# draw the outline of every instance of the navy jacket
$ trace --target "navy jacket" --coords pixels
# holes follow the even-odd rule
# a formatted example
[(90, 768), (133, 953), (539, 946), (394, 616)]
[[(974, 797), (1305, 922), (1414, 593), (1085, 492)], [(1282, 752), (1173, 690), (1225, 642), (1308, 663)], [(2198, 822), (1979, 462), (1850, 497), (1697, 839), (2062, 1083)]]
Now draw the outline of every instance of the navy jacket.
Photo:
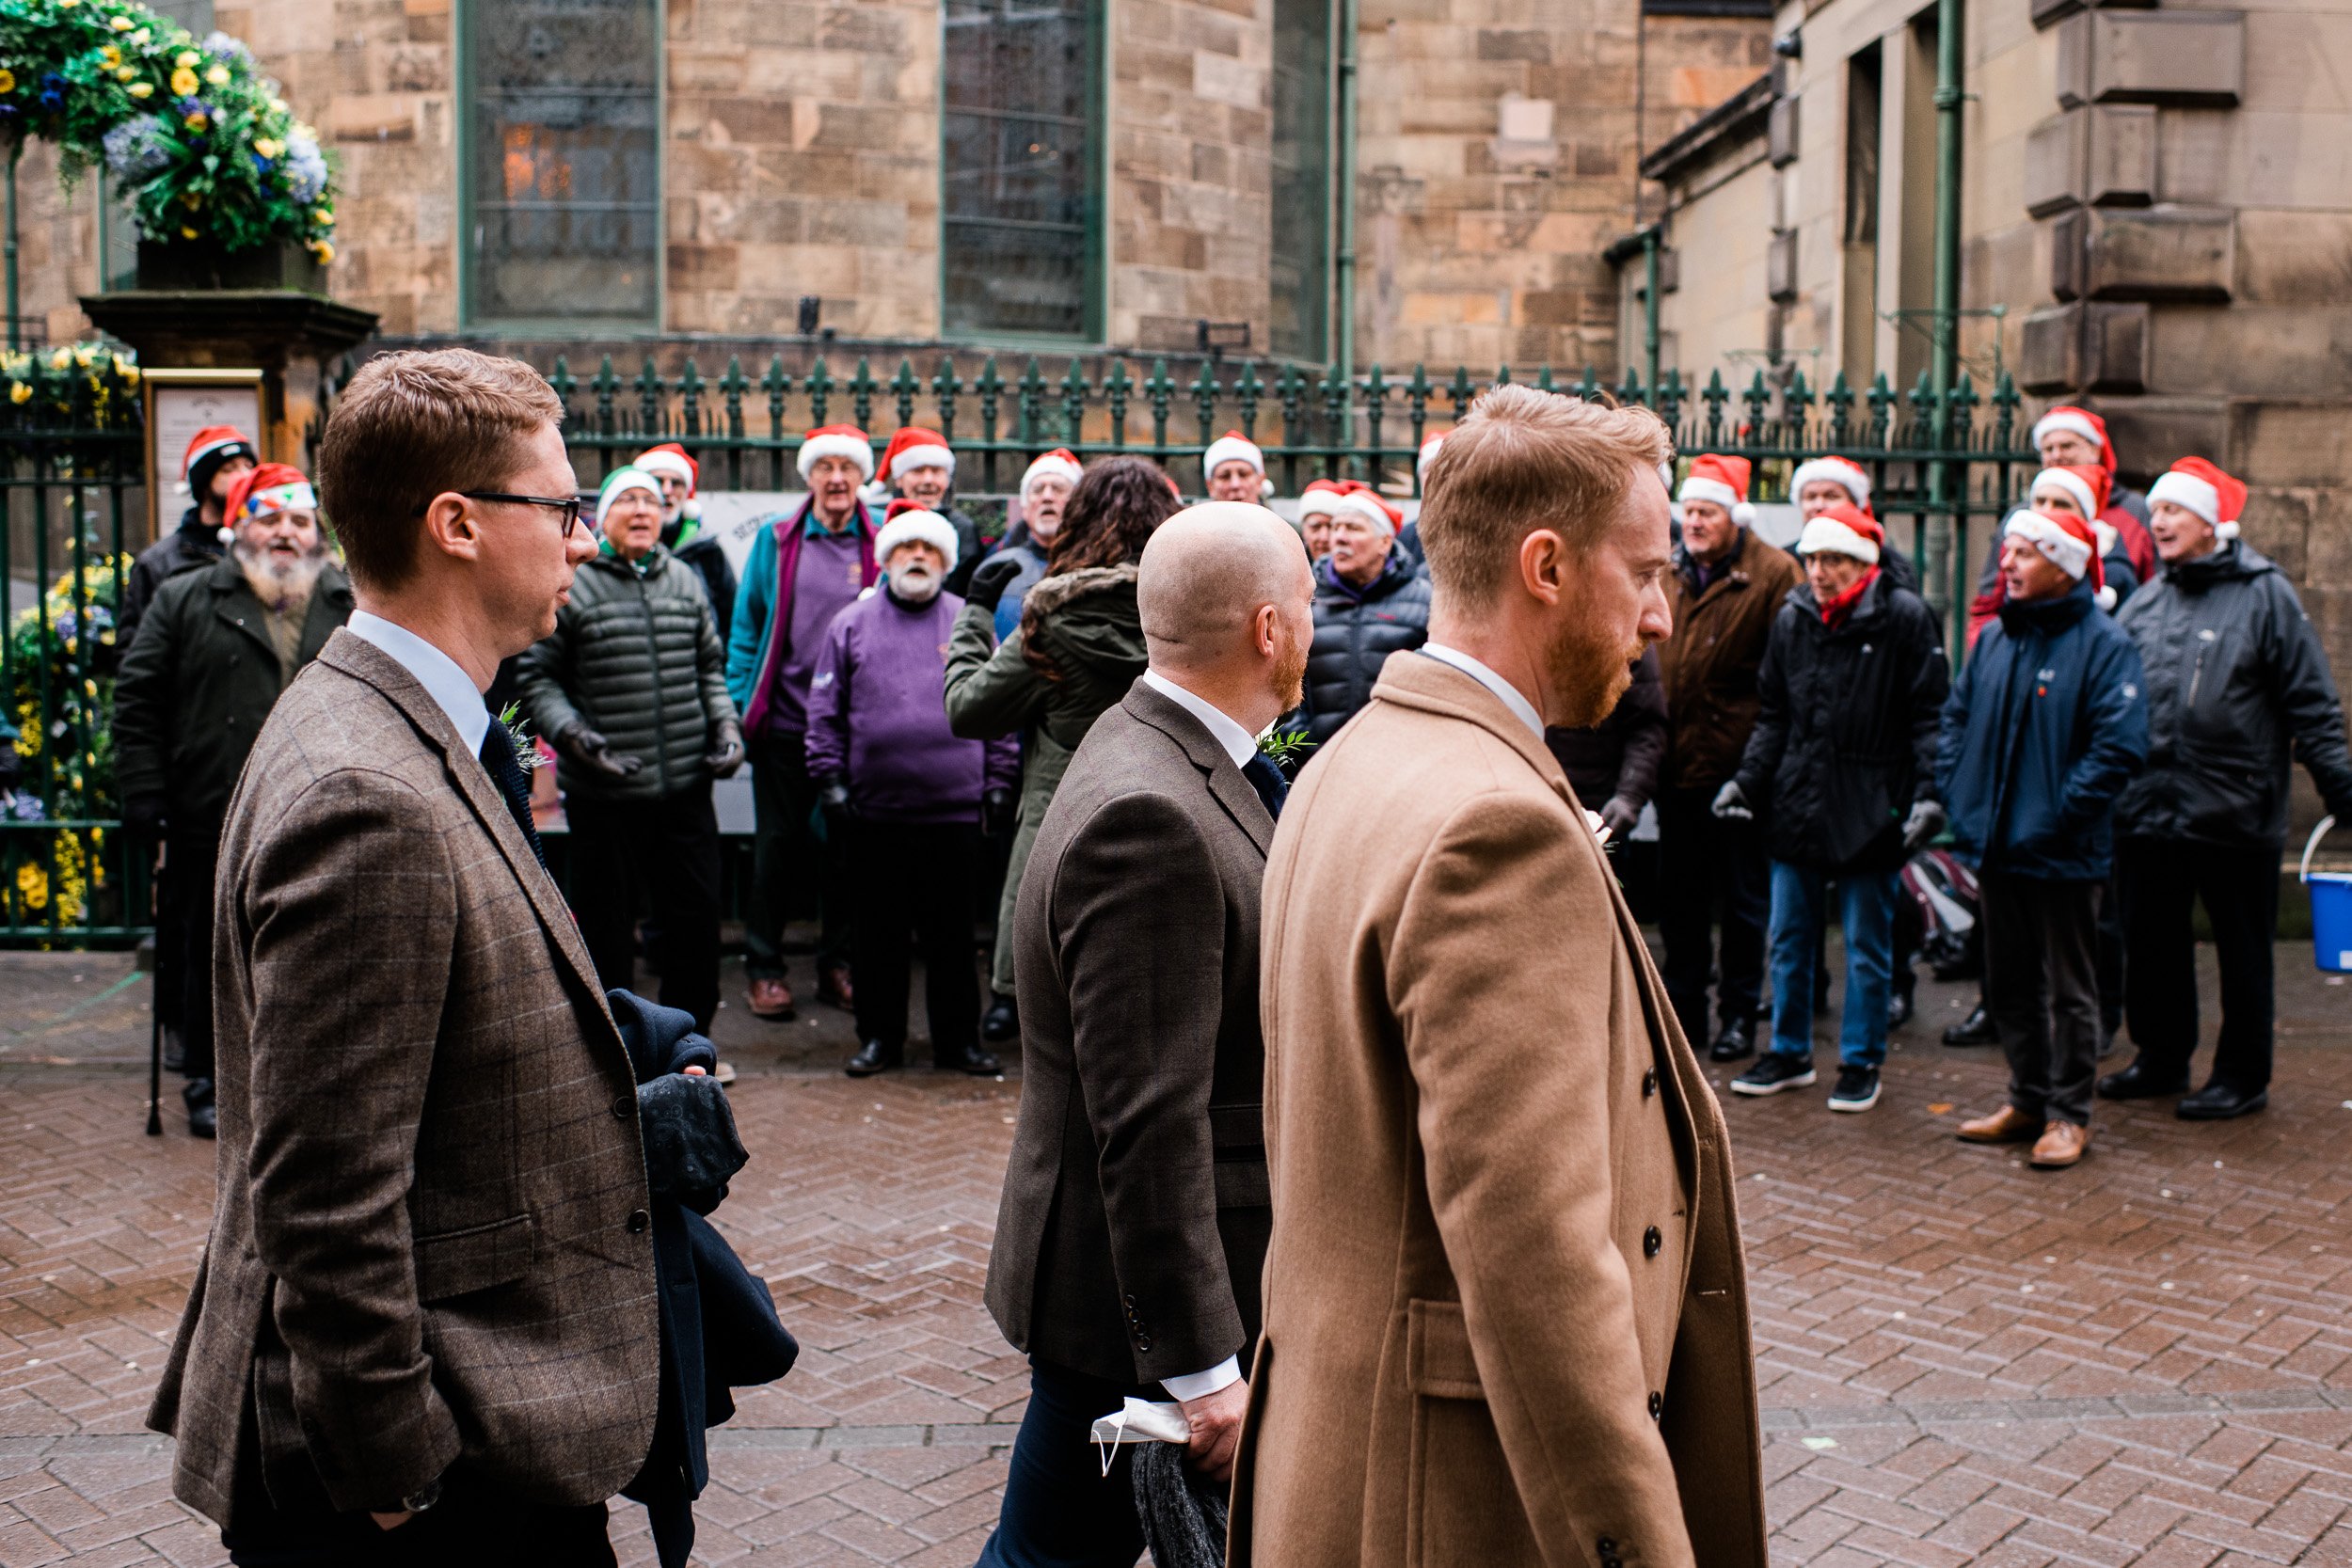
[(1938, 757), (1939, 783), (1959, 852), (1987, 870), (2045, 879), (2101, 880), (2110, 872), (2113, 801), (2147, 755), (2148, 716), (2140, 656), (2130, 637), (2096, 607), (2087, 581), (2063, 598), (2002, 606), (1997, 623), (1986, 628), (1954, 686), (1943, 714)]

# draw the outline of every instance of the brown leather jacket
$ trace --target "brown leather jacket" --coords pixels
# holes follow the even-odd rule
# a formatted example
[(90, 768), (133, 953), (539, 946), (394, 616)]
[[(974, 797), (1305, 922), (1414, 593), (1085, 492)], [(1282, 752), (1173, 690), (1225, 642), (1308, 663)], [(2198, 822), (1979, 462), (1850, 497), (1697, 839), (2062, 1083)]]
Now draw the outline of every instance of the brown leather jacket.
[(1794, 557), (1743, 531), (1740, 545), (1703, 593), (1692, 589), (1692, 560), (1678, 546), (1667, 586), (1675, 629), (1661, 650), (1671, 735), (1661, 786), (1671, 790), (1714, 789), (1736, 773), (1758, 712), (1757, 674), (1777, 610), (1802, 578)]

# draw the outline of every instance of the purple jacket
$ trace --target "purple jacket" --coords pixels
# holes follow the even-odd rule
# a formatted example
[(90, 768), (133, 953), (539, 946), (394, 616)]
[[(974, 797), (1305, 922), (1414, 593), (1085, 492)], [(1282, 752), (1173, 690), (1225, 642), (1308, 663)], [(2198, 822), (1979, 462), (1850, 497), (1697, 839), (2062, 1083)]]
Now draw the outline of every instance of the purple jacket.
[(986, 741), (959, 739), (949, 730), (945, 705), (945, 665), (951, 628), (964, 600), (944, 591), (923, 607), (903, 605), (880, 586), (837, 613), (829, 629), (809, 692), (805, 759), (811, 775), (846, 774), (852, 808), (866, 819), (923, 823), (977, 822), (984, 790), (1018, 787), (1018, 741), (1010, 736)]

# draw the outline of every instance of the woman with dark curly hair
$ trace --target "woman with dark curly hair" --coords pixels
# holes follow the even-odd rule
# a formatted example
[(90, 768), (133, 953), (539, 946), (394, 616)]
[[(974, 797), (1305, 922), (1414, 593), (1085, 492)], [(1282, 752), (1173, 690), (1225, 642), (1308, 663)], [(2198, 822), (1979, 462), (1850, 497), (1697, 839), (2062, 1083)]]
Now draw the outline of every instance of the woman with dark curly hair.
[(1041, 818), (1077, 746), (1099, 715), (1121, 699), (1147, 664), (1136, 603), (1136, 562), (1152, 531), (1183, 504), (1171, 483), (1156, 466), (1139, 457), (1115, 457), (1089, 467), (1071, 494), (1051, 549), (1049, 575), (1026, 591), (1017, 626), (1000, 645), (993, 635), (996, 598), (1009, 571), (993, 579), (993, 561), (982, 562), (951, 633), (946, 673), (946, 701), (950, 728), (958, 736), (982, 740), (1025, 731), (1024, 775), (993, 960), (993, 998), (982, 1026), (988, 1040), (1005, 1041), (1017, 1035), (1010, 936), (1020, 877)]

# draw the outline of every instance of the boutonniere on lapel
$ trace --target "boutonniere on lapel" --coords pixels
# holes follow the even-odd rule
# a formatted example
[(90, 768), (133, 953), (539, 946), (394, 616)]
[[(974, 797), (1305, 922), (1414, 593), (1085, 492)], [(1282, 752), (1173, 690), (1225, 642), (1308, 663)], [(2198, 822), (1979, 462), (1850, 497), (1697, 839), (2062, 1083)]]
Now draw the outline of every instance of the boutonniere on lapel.
[(519, 702), (510, 702), (497, 716), (497, 721), (511, 744), (517, 766), (527, 773), (545, 766), (546, 759), (539, 747), (538, 740), (524, 728), (520, 719)]
[(1295, 729), (1286, 730), (1271, 727), (1256, 738), (1257, 750), (1287, 778), (1295, 778), (1299, 768), (1315, 744), (1306, 733)]

